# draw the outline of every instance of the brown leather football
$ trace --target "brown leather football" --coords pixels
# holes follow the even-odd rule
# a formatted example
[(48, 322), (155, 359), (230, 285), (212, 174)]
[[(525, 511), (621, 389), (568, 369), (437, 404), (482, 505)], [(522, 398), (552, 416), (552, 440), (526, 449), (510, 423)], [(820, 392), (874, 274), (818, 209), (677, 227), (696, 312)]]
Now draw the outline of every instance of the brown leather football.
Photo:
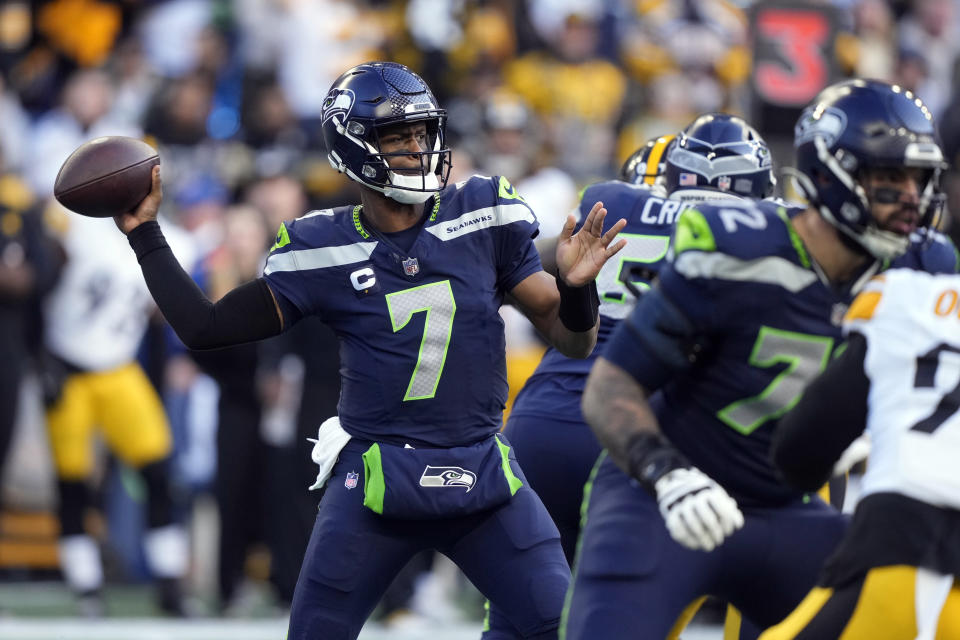
[(72, 211), (89, 217), (111, 217), (134, 209), (151, 190), (151, 171), (160, 161), (157, 150), (142, 140), (123, 136), (107, 136), (94, 139), (83, 144), (70, 155), (61, 167), (54, 186), (54, 195), (63, 206)]

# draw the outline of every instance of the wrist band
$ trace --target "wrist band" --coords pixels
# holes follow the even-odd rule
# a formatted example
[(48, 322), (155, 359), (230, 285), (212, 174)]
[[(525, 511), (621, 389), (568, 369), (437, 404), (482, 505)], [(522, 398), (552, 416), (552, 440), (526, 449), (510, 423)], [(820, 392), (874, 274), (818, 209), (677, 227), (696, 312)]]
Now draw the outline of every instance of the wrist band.
[(690, 463), (675, 447), (658, 434), (646, 432), (635, 435), (631, 438), (627, 446), (627, 456), (629, 463), (630, 475), (636, 479), (644, 489), (655, 496), (655, 484), (662, 477), (674, 469), (690, 467)]
[(591, 281), (588, 285), (580, 287), (572, 287), (566, 284), (561, 277), (557, 277), (557, 285), (560, 295), (559, 317), (564, 326), (572, 332), (585, 332), (593, 328), (597, 321), (599, 306), (599, 299), (595, 281)]
[(128, 234), (128, 241), (137, 256), (138, 263), (142, 263), (144, 257), (150, 253), (156, 250), (168, 247), (168, 245), (157, 220), (152, 220), (140, 224)]

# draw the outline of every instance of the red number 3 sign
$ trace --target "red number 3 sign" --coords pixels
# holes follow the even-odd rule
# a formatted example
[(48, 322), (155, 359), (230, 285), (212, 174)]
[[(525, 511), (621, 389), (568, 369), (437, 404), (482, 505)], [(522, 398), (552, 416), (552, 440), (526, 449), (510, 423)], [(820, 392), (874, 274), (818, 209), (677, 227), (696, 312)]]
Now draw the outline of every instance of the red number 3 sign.
[(756, 4), (752, 13), (755, 62), (753, 84), (756, 97), (769, 104), (784, 107), (800, 107), (807, 103), (832, 80), (835, 72), (833, 50), (836, 33), (836, 14), (833, 7), (781, 2), (763, 2)]

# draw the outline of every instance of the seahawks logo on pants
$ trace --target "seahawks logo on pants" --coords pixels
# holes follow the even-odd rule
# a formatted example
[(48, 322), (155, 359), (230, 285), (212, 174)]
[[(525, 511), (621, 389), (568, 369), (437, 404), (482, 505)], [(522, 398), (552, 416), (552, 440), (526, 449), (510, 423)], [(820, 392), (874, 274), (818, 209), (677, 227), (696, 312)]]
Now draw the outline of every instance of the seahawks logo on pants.
[(467, 494), (472, 489), (476, 481), (476, 474), (460, 467), (452, 466), (433, 466), (427, 465), (424, 470), (419, 483), (423, 487), (466, 487)]

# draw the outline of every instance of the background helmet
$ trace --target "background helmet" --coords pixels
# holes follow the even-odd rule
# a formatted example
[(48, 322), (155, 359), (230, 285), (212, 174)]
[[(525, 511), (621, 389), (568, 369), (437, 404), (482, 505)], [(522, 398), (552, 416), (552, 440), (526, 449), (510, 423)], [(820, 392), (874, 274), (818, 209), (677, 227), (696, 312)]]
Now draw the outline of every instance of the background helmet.
[(665, 180), (666, 155), (677, 137), (675, 133), (650, 139), (627, 159), (621, 167), (618, 179), (632, 184), (663, 188)]
[[(451, 152), (445, 141), (446, 111), (440, 109), (432, 92), (420, 77), (404, 65), (390, 62), (372, 62), (359, 65), (347, 71), (334, 82), (323, 104), (321, 116), (323, 137), (331, 166), (355, 180), (398, 201), (408, 203), (425, 202), (433, 193), (445, 188), (451, 165)], [(404, 152), (391, 154), (381, 153), (378, 133), (384, 126), (421, 122), (426, 123), (428, 138), (427, 150), (419, 153)], [(420, 156), (421, 175), (403, 175), (390, 170), (387, 159), (391, 155)]]
[(682, 131), (667, 154), (665, 182), (668, 193), (686, 189), (709, 190), (750, 198), (760, 199), (772, 195), (776, 182), (772, 169), (771, 153), (766, 143), (752, 126), (741, 118), (723, 113), (712, 113), (699, 116)]
[(863, 169), (881, 167), (918, 167), (928, 170), (920, 185), (920, 227), (929, 227), (939, 214), (944, 199), (939, 187), (940, 172), (945, 166), (942, 151), (937, 141), (932, 116), (921, 100), (909, 91), (880, 81), (858, 79), (835, 84), (823, 90), (803, 112), (795, 128), (795, 141), (798, 187), (811, 204), (817, 207), (823, 217), (870, 254), (879, 259), (893, 258), (905, 252), (909, 245), (909, 237), (879, 228), (870, 211), (870, 196), (861, 186), (859, 178)]

